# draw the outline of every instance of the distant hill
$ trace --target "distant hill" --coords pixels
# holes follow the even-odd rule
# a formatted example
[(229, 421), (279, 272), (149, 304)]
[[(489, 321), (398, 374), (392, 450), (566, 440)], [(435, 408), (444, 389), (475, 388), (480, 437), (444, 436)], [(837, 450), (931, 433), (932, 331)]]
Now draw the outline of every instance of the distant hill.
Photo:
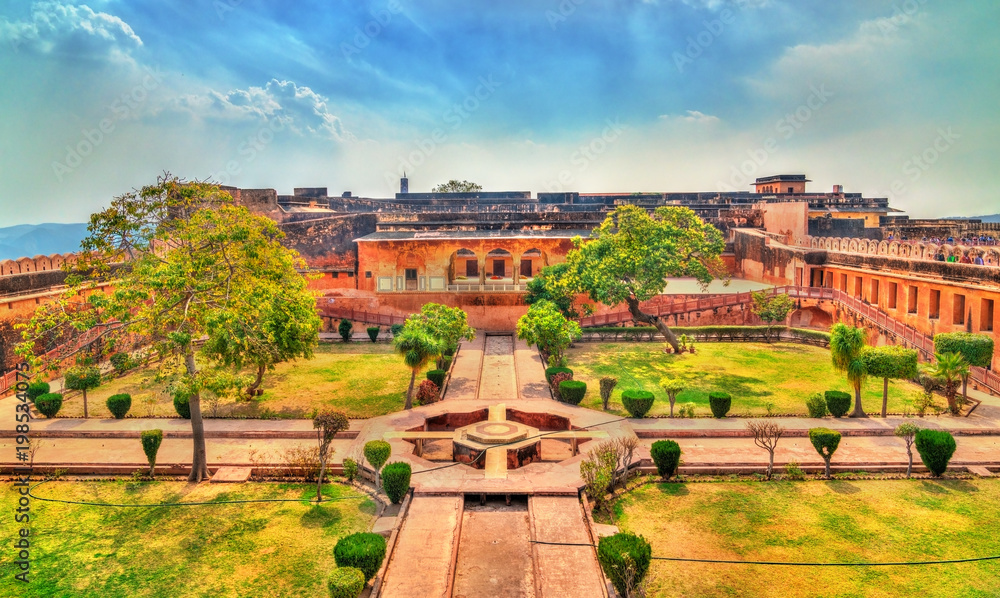
[(83, 223), (64, 224), (60, 223), (48, 223), (35, 225), (19, 225), (0, 228), (0, 260), (51, 254), (56, 253), (66, 253), (79, 251), (81, 240), (87, 236), (87, 224)]
[(1000, 214), (993, 214), (989, 215), (966, 217), (952, 217), (958, 219), (976, 219), (980, 220), (985, 223), (1000, 223)]

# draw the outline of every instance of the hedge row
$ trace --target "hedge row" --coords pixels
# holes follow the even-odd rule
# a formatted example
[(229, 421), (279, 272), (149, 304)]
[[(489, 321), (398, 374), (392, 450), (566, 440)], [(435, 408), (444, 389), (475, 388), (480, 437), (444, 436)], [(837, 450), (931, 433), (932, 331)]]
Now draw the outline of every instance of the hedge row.
[[(787, 339), (790, 334), (792, 339), (829, 344), (830, 332), (797, 328), (754, 326), (721, 326), (681, 327), (677, 326), (670, 329), (678, 336), (685, 334), (701, 342), (715, 341), (720, 342), (754, 341), (764, 339), (777, 339), (780, 335)], [(634, 327), (592, 327), (583, 329), (584, 335), (597, 336), (600, 340), (653, 341), (660, 337), (659, 331), (654, 327)]]

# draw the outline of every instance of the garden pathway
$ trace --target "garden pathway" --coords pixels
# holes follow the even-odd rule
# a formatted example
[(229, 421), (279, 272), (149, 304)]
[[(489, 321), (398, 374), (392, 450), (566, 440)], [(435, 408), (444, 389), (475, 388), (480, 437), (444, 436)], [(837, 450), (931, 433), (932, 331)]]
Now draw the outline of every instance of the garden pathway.
[(444, 399), (449, 400), (475, 400), (479, 391), (481, 374), (485, 347), (485, 336), (478, 331), (474, 341), (462, 341), (454, 362), (452, 366), (451, 376)]
[(452, 583), (457, 545), (463, 514), (463, 500), (462, 495), (454, 496), (422, 496), (414, 497), (404, 520), (385, 575), (380, 596), (384, 598), (449, 598), (452, 594)]
[(517, 382), (514, 364), (514, 344), (512, 335), (489, 335), (484, 337), (485, 347), (480, 375), (480, 383), (478, 396), (481, 400), (506, 402), (517, 397)]

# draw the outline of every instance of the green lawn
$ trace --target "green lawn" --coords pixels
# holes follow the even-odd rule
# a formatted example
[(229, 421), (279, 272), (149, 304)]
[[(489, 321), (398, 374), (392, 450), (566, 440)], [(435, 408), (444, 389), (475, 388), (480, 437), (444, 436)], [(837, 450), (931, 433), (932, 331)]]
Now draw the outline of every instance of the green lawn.
[[(316, 506), (297, 502), (150, 508), (104, 508), (31, 501), (31, 583), (29, 587), (12, 581), (13, 546), (0, 552), (0, 566), (6, 579), (0, 586), (0, 596), (88, 596), (104, 598), (165, 597), (326, 597), (325, 580), (334, 567), (333, 548), (340, 536), (369, 529), (374, 519), (375, 504), (366, 497), (329, 502)], [(190, 485), (179, 482), (129, 483), (125, 482), (51, 482), (35, 490), (38, 495), (67, 500), (133, 503), (315, 497), (315, 486), (261, 484), (233, 485), (217, 484)], [(324, 497), (358, 496), (356, 489), (335, 484), (324, 487)], [(0, 499), (0, 509), (13, 514), (18, 494), (6, 488)], [(13, 537), (13, 520), (4, 535)]]
[[(656, 556), (714, 559), (814, 562), (887, 562), (956, 559), (1000, 554), (996, 515), (1000, 507), (1000, 480), (898, 481), (864, 481), (662, 484), (645, 486), (626, 495), (616, 505), (620, 528), (646, 536)], [(919, 596), (923, 598), (1000, 597), (1000, 561), (944, 565), (876, 567), (792, 567), (709, 564), (654, 561), (650, 597), (868, 597)]]
[[(708, 394), (712, 391), (725, 391), (733, 396), (731, 415), (767, 413), (767, 404), (772, 403), (773, 413), (806, 414), (805, 400), (814, 393), (829, 390), (851, 391), (845, 377), (832, 367), (829, 350), (813, 346), (788, 343), (699, 343), (695, 354), (664, 354), (660, 343), (581, 343), (567, 351), (568, 366), (574, 370), (574, 378), (588, 383), (588, 390), (582, 406), (600, 409), (599, 378), (606, 376), (616, 377), (618, 382), (612, 397), (612, 412), (626, 414), (620, 402), (621, 391), (628, 389), (642, 389), (653, 392), (657, 398), (650, 415), (669, 415), (669, 403), (664, 392), (657, 385), (664, 375), (683, 379), (689, 387), (678, 396), (677, 405), (693, 402), (699, 415), (709, 415)], [(921, 394), (921, 388), (913, 383), (889, 381), (889, 412), (915, 411), (913, 403)], [(866, 413), (878, 415), (881, 411), (882, 381), (871, 379), (864, 385), (863, 402)]]
[[(313, 358), (280, 364), (265, 374), (263, 386), (265, 393), (251, 401), (222, 400), (214, 409), (208, 396), (202, 398), (203, 412), (208, 417), (250, 416), (307, 417), (313, 409), (327, 407), (343, 411), (351, 418), (366, 418), (402, 410), (410, 372), (389, 343), (354, 342), (338, 343), (320, 343)], [(176, 416), (168, 390), (169, 380), (156, 380), (154, 368), (139, 370), (109, 382), (88, 393), (88, 403), (91, 417), (112, 417), (104, 404), (108, 396), (124, 391), (134, 396), (130, 416)], [(83, 405), (80, 393), (74, 392), (68, 396), (59, 415), (65, 417), (82, 417)], [(145, 398), (154, 398), (155, 404), (146, 404)]]

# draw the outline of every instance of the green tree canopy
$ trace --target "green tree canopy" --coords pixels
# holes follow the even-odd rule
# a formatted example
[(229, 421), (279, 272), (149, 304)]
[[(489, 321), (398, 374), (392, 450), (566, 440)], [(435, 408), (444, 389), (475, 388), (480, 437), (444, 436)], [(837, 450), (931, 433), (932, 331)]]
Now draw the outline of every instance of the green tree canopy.
[(772, 327), (777, 322), (784, 322), (795, 306), (794, 300), (786, 294), (773, 294), (763, 291), (755, 292), (751, 293), (752, 299), (751, 312), (767, 324), (767, 336), (770, 337)]
[(565, 262), (544, 267), (526, 286), (525, 303), (531, 305), (543, 300), (550, 301), (568, 318), (577, 319), (581, 314), (575, 309), (574, 302), (576, 293), (567, 284), (566, 276), (569, 266)]
[(413, 392), (415, 379), (420, 370), (431, 360), (437, 357), (442, 351), (442, 346), (439, 340), (430, 334), (419, 320), (408, 320), (400, 334), (394, 337), (393, 342), (396, 352), (403, 357), (405, 365), (411, 369), (411, 378), (406, 395), (404, 409), (412, 409)]
[(961, 380), (969, 374), (969, 364), (960, 353), (954, 352), (945, 353), (936, 353), (935, 357), (936, 361), (931, 365), (925, 368), (927, 374), (944, 384), (944, 390), (951, 414), (958, 414), (960, 410), (956, 400), (957, 388)]
[(475, 183), (464, 180), (461, 181), (453, 179), (445, 183), (440, 184), (434, 187), (431, 192), (434, 193), (454, 193), (477, 192), (482, 190), (482, 186)]
[(442, 351), (457, 349), (460, 340), (474, 340), (476, 331), (468, 325), (466, 312), (460, 308), (447, 306), (435, 303), (427, 303), (422, 306), (420, 313), (411, 315), (406, 321), (406, 325), (412, 329), (419, 327), (426, 331), (429, 335), (436, 339), (441, 346)]
[(856, 328), (848, 326), (842, 323), (838, 323), (831, 328), (830, 348), (833, 365), (839, 371), (845, 373), (854, 390), (855, 396), (855, 405), (851, 417), (867, 417), (863, 409), (861, 401), (861, 387), (867, 375), (866, 364), (862, 356), (863, 350), (866, 344), (866, 334), (863, 328)]
[(64, 377), (66, 389), (82, 391), (84, 406), (84, 418), (88, 418), (87, 391), (99, 387), (102, 380), (100, 370), (98, 367), (91, 365), (78, 365), (67, 370)]
[(861, 355), (864, 362), (867, 375), (873, 377), (883, 379), (883, 399), (881, 415), (884, 419), (887, 415), (888, 379), (908, 379), (917, 376), (918, 355), (916, 350), (898, 346), (888, 345), (879, 347), (864, 347)]
[[(990, 334), (977, 334), (965, 332), (958, 332), (954, 333), (942, 333), (934, 336), (935, 353), (959, 353), (970, 366), (988, 368), (992, 362), (994, 350), (994, 340)], [(963, 397), (967, 397), (967, 387), (969, 372), (962, 376), (962, 391)]]
[(711, 225), (704, 222), (690, 209), (681, 207), (659, 207), (651, 214), (638, 206), (624, 205), (611, 212), (601, 225), (592, 231), (590, 240), (574, 239), (575, 248), (567, 256), (567, 285), (574, 291), (586, 292), (592, 300), (608, 306), (627, 305), (634, 322), (654, 325), (677, 352), (680, 348), (677, 338), (660, 317), (645, 313), (640, 308), (640, 304), (663, 291), (668, 277), (691, 276), (706, 285), (725, 271), (720, 256), (724, 248), (722, 233)]
[[(204, 430), (200, 401), (201, 389), (219, 390), (219, 379), (213, 376), (213, 367), (273, 361), (276, 344), (300, 355), (316, 334), (309, 328), (317, 322), (314, 312), (301, 309), (312, 298), (296, 281), (296, 266), (304, 266), (295, 252), (280, 245), (282, 234), (274, 221), (232, 204), (231, 197), (213, 184), (183, 181), (165, 174), (157, 183), (115, 198), (109, 208), (92, 216), (78, 266), (87, 276), (70, 280), (72, 288), (58, 300), (43, 305), (27, 325), (19, 351), (37, 363), (41, 360), (32, 356), (39, 340), (53, 335), (70, 336), (73, 332), (96, 331), (97, 340), (135, 333), (148, 340), (162, 356), (161, 370), (181, 369), (173, 392), (189, 399), (194, 450), (190, 480), (197, 482), (208, 477)], [(196, 339), (204, 339), (209, 367), (202, 370), (195, 361)], [(105, 293), (95, 287), (101, 281), (113, 282), (113, 290)], [(276, 339), (281, 334), (300, 337), (294, 341)]]
[(563, 352), (574, 340), (580, 338), (582, 333), (579, 324), (566, 318), (553, 302), (542, 300), (530, 306), (527, 313), (518, 320), (516, 330), (518, 338), (524, 340), (530, 345), (536, 345), (546, 357), (549, 366), (562, 365), (564, 359)]

